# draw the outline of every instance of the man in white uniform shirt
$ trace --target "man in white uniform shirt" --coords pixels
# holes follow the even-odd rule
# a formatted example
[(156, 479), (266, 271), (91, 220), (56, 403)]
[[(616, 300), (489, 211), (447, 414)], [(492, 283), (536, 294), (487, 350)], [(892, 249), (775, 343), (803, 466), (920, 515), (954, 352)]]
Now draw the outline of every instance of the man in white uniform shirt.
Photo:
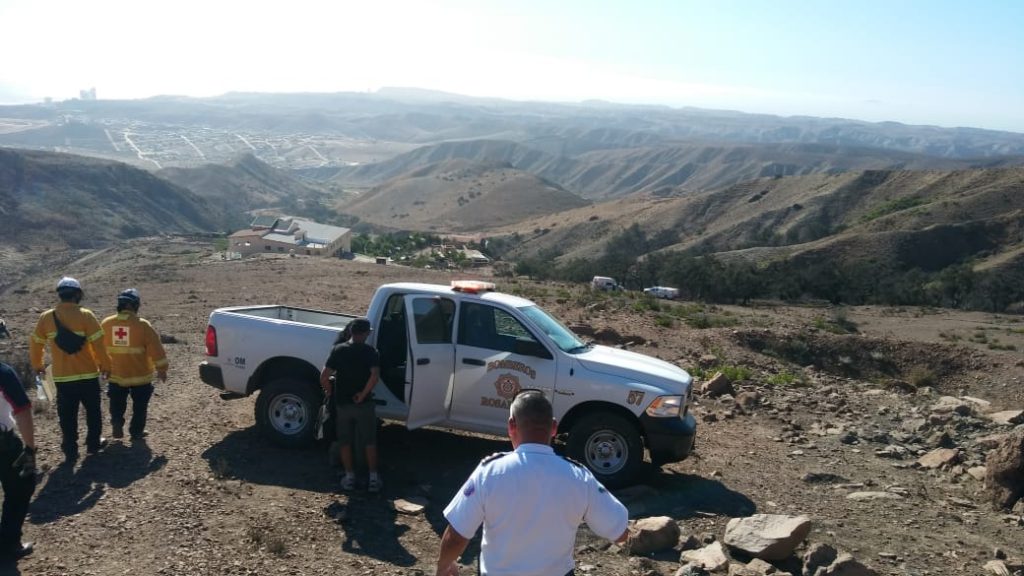
[(514, 452), (497, 454), (482, 461), (444, 511), (448, 524), (442, 538), (437, 570), (437, 576), (453, 576), (458, 574), (457, 560), (479, 527), (483, 525), (480, 564), (480, 573), (485, 576), (558, 576), (572, 573), (575, 565), (573, 558), (577, 529), (584, 520), (597, 535), (618, 542), (626, 541), (628, 534), (626, 509), (585, 467), (555, 454), (550, 443), (557, 429), (550, 402), (538, 391), (525, 391), (517, 396), (511, 404), (508, 431)]

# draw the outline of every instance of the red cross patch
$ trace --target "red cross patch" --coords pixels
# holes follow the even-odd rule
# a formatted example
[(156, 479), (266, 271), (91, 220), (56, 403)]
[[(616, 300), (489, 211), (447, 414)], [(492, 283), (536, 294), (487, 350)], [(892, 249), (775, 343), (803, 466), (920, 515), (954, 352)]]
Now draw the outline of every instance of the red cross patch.
[(126, 326), (116, 326), (113, 331), (113, 340), (112, 342), (113, 346), (129, 346), (129, 341), (130, 329)]

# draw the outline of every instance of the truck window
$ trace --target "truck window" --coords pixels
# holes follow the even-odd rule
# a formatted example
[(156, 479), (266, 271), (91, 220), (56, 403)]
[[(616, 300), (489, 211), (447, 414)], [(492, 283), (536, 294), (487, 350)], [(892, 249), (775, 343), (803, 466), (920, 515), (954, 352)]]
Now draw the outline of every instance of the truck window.
[(506, 312), (497, 308), (487, 305), (465, 301), (462, 305), (458, 343), (466, 345), (513, 353), (517, 340), (528, 341), (536, 341), (532, 335), (517, 319)]
[(413, 312), (418, 344), (452, 343), (452, 328), (455, 306), (454, 302), (448, 298), (428, 297), (413, 299)]

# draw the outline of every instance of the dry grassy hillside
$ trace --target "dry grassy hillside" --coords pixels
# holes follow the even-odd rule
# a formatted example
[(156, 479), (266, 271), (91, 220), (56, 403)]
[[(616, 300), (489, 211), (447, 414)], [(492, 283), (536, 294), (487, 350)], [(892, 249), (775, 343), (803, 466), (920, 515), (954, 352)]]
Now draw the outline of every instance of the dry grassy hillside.
[(340, 211), (360, 217), (363, 221), (393, 228), (454, 231), (481, 230), (516, 222), (538, 215), (572, 209), (590, 203), (556, 185), (524, 172), (502, 165), (476, 163), (464, 160), (453, 160), (430, 165), (410, 172), (373, 189), (349, 203), (340, 206)]
[(739, 184), (720, 191), (693, 196), (667, 199), (644, 195), (529, 221), (503, 232), (518, 232), (523, 240), (516, 254), (559, 253), (565, 258), (582, 257), (601, 252), (609, 237), (638, 222), (649, 237), (660, 235), (663, 249), (684, 250), (697, 254), (735, 252), (760, 261), (813, 251), (823, 258), (848, 258), (869, 256), (879, 260), (891, 260), (904, 266), (934, 269), (968, 256), (990, 257), (1020, 247), (1024, 203), (1024, 168), (954, 171), (876, 171), (783, 178), (765, 178)]

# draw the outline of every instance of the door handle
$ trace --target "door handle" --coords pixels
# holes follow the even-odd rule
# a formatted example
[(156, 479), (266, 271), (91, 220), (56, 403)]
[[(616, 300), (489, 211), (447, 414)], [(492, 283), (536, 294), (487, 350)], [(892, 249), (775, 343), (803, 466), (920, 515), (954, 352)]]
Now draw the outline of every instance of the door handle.
[(462, 361), (464, 364), (478, 366), (484, 366), (486, 365), (485, 361), (478, 359), (468, 358), (464, 358)]
[(569, 396), (572, 396), (576, 393), (573, 391), (561, 390), (557, 389), (553, 391), (557, 394)]
[(428, 358), (419, 358), (415, 361), (417, 365), (426, 365), (430, 363), (430, 359)]

